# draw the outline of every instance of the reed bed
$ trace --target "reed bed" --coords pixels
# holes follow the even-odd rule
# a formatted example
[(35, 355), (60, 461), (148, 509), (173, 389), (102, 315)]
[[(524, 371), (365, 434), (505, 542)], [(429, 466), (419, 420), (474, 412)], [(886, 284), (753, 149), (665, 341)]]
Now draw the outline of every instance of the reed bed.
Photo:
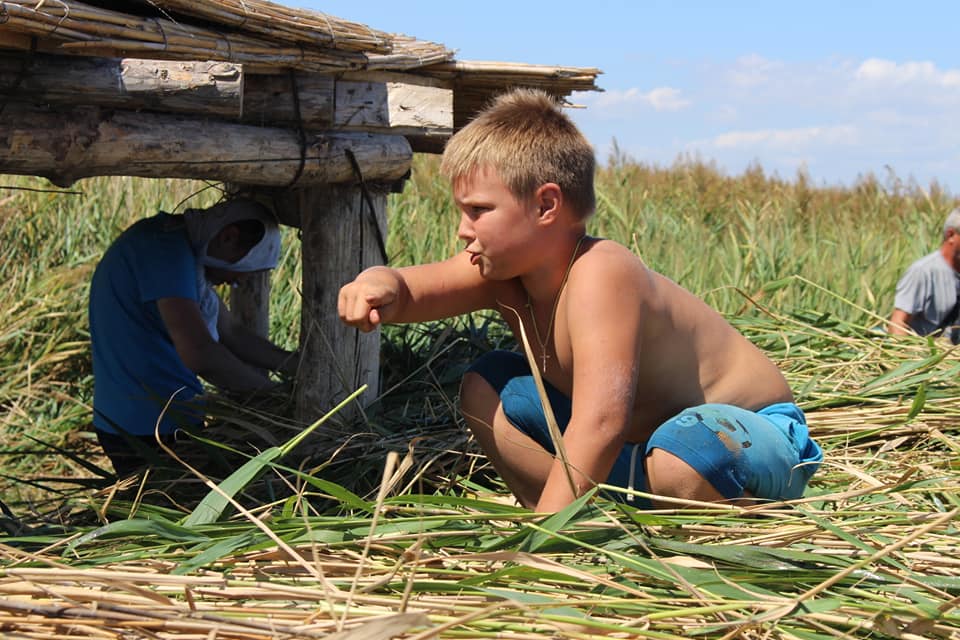
[(317, 45), (340, 50), (379, 53), (390, 53), (392, 36), (367, 26), (311, 10), (293, 8), (262, 0), (211, 0), (201, 3), (184, 0), (149, 0), (149, 5), (163, 11), (166, 15), (177, 14), (199, 18), (211, 23), (226, 26), (239, 31), (248, 31), (260, 34), (274, 40)]
[[(481, 351), (513, 343), (501, 322), (485, 315), (385, 330), (382, 395), (359, 424), (328, 420), (283, 456), (261, 464), (268, 447), (288, 445), (304, 431), (281, 396), (255, 404), (218, 397), (208, 440), (235, 448), (234, 459), (254, 470), (230, 501), (186, 469), (117, 483), (89, 443), (90, 382), (84, 311), (86, 285), (99, 253), (125, 225), (159, 208), (171, 210), (203, 184), (123, 179), (84, 180), (81, 195), (0, 190), (0, 299), (2, 446), (0, 569), (0, 631), (8, 638), (464, 638), (744, 638), (749, 639), (960, 638), (960, 361), (952, 345), (919, 338), (892, 339), (873, 329), (889, 311), (896, 279), (908, 262), (935, 247), (941, 218), (957, 201), (938, 189), (867, 177), (850, 189), (815, 187), (800, 176), (787, 180), (755, 170), (733, 178), (689, 159), (661, 169), (614, 157), (599, 175), (600, 206), (591, 232), (622, 240), (656, 268), (708, 299), (783, 367), (827, 459), (800, 501), (739, 508), (711, 504), (644, 512), (599, 496), (549, 517), (518, 508), (468, 437), (454, 408), (457, 383), (464, 367)], [(406, 191), (391, 200), (390, 262), (404, 264), (445, 256), (455, 250), (453, 206), (431, 158), (419, 158)], [(299, 257), (295, 235), (285, 234), (282, 265), (275, 273), (271, 335), (288, 347), (297, 341)], [(4, 185), (43, 188), (41, 182), (11, 177)], [(210, 188), (187, 201), (193, 207), (217, 196)]]

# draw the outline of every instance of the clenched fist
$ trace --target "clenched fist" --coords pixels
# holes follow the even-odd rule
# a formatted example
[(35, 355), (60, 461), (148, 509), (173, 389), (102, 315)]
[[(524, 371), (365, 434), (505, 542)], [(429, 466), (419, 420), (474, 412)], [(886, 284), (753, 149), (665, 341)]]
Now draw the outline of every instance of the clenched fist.
[(393, 306), (399, 298), (402, 282), (396, 271), (387, 267), (372, 267), (359, 274), (357, 278), (340, 289), (338, 300), (338, 313), (341, 320), (346, 324), (367, 332), (371, 331), (382, 323), (390, 319)]

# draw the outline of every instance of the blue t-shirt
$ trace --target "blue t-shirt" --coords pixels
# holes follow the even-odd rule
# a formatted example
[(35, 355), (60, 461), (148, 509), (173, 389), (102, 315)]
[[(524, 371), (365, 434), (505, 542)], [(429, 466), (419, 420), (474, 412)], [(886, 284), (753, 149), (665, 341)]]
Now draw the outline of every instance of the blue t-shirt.
[(179, 389), (160, 426), (160, 433), (170, 433), (179, 425), (200, 423), (201, 415), (192, 399), (203, 392), (201, 381), (182, 362), (160, 316), (156, 300), (171, 297), (198, 300), (197, 265), (184, 227), (175, 222), (176, 218), (163, 212), (137, 222), (121, 234), (107, 250), (97, 267), (91, 285), (89, 307), (89, 322), (92, 347), (94, 382), (94, 427), (114, 434), (121, 430), (134, 435), (152, 435), (165, 403)]

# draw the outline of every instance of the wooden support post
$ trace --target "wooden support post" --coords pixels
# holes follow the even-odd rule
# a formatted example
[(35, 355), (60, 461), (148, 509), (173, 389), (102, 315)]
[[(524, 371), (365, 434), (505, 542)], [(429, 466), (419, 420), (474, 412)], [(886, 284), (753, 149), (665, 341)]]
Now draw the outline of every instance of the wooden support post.
[[(231, 311), (246, 327), (257, 335), (269, 339), (270, 315), (271, 271), (263, 271), (249, 274), (236, 285), (230, 292), (229, 306)], [(273, 194), (270, 189), (235, 183), (225, 183), (224, 188), (231, 197), (241, 195), (268, 203), (273, 202)]]
[[(360, 400), (361, 405), (367, 405), (379, 396), (379, 370), (380, 332), (362, 333), (341, 323), (337, 313), (337, 299), (340, 287), (365, 268), (384, 263), (378, 238), (386, 238), (386, 187), (368, 185), (369, 202), (358, 187), (349, 184), (299, 189), (303, 269), (301, 339), (301, 366), (297, 389), (297, 418), (305, 422), (315, 420), (338, 402), (365, 383), (369, 387)], [(355, 410), (340, 416), (349, 419)]]

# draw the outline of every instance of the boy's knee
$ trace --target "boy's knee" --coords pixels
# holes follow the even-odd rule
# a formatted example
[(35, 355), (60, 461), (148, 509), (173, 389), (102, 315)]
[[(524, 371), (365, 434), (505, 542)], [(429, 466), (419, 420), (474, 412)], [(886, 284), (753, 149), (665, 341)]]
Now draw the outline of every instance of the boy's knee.
[(500, 399), (498, 394), (484, 377), (477, 373), (468, 371), (462, 378), (460, 388), (459, 401), (461, 412), (468, 416), (473, 415), (487, 415), (499, 405)]
[[(649, 493), (671, 498), (704, 502), (716, 502), (725, 500), (724, 496), (712, 486), (708, 480), (689, 464), (671, 452), (655, 447), (650, 452), (645, 460)], [(662, 507), (677, 507), (676, 503), (654, 501), (654, 505)]]

